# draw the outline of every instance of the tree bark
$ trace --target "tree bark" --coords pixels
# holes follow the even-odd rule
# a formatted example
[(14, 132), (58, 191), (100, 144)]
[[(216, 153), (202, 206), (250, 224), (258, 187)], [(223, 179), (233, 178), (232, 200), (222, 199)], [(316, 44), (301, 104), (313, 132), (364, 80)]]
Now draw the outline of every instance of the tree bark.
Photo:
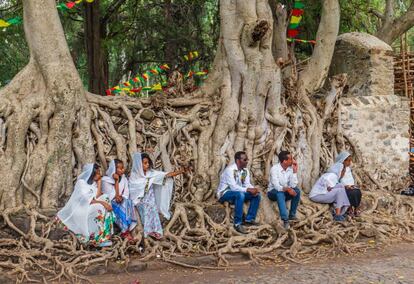
[(414, 26), (414, 1), (411, 1), (410, 6), (406, 12), (397, 18), (395, 18), (394, 7), (394, 0), (387, 0), (384, 15), (382, 15), (373, 11), (374, 14), (378, 15), (381, 21), (381, 25), (375, 35), (380, 39), (390, 45), (397, 39), (402, 35), (407, 32), (410, 28)]
[[(169, 64), (173, 66), (174, 66), (176, 61), (177, 55), (177, 42), (175, 38), (174, 39), (174, 35), (167, 32), (165, 38), (166, 44), (165, 42), (164, 53), (165, 61)], [(174, 29), (173, 4), (171, 0), (165, 0), (164, 3), (164, 12), (165, 26), (167, 31), (171, 30), (169, 29)]]
[[(57, 208), (59, 197), (71, 191), (72, 187), (73, 166), (73, 146), (79, 149), (76, 159), (79, 163), (92, 160), (94, 156), (91, 139), (87, 132), (80, 133), (76, 139), (72, 139), (72, 129), (78, 115), (85, 112), (86, 101), (82, 84), (70, 54), (56, 8), (56, 3), (52, 0), (39, 1), (29, 0), (23, 2), (24, 12), (24, 28), (30, 51), (30, 62), (12, 81), (9, 85), (0, 90), (0, 97), (2, 108), (1, 115), (7, 124), (6, 134), (7, 140), (0, 155), (0, 178), (5, 181), (0, 191), (0, 208), (14, 207), (23, 202), (34, 203), (43, 208)], [(30, 131), (37, 135), (36, 143), (32, 145), (27, 143), (27, 136)], [(88, 119), (88, 114), (79, 118), (79, 122), (86, 128), (84, 121)]]
[(97, 0), (91, 3), (85, 3), (85, 42), (87, 54), (88, 74), (88, 81), (89, 91), (96, 94), (105, 95), (105, 90), (108, 86), (109, 68), (106, 51), (103, 46), (103, 42), (105, 38), (106, 32), (105, 24), (102, 24), (100, 10), (100, 0)]

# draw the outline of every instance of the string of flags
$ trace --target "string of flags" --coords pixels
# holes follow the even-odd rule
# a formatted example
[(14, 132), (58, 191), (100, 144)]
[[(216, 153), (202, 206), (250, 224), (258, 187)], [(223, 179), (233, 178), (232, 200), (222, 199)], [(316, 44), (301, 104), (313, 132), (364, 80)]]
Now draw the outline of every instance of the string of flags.
[(288, 38), (295, 38), (299, 33), (298, 27), (302, 19), (302, 16), (304, 12), (304, 3), (300, 0), (295, 0), (289, 25), (288, 27), (287, 34)]
[[(0, 28), (6, 28), (13, 25), (20, 25), (23, 21), (22, 17), (18, 16), (8, 19), (9, 20), (0, 19)], [(56, 6), (58, 10), (64, 11), (72, 9), (77, 5), (83, 2), (84, 0), (78, 0), (76, 1), (72, 1), (65, 3), (61, 3)], [(91, 3), (95, 1), (93, 0), (85, 0), (87, 3)]]
[(140, 91), (162, 90), (161, 84), (156, 84), (152, 86), (146, 86), (147, 82), (151, 77), (165, 73), (171, 68), (166, 64), (159, 66), (149, 70), (140, 75), (137, 76), (119, 85), (106, 90), (106, 95), (113, 95), (125, 91), (131, 94), (142, 92)]
[(296, 42), (305, 43), (316, 44), (316, 40), (310, 40), (296, 39), (296, 38), (299, 33), (299, 29), (298, 29), (304, 13), (304, 8), (305, 6), (302, 0), (295, 0), (292, 12), (290, 21), (287, 32), (287, 41), (290, 42)]
[(6, 20), (0, 19), (0, 28), (4, 28), (8, 27), (12, 25), (16, 25), (21, 24), (22, 20), (22, 18), (20, 17), (16, 17)]
[[(171, 87), (167, 82), (162, 76), (167, 74), (170, 69), (169, 65), (165, 64), (150, 69), (140, 75), (139, 75), (114, 87), (110, 88), (106, 90), (106, 96), (121, 95), (136, 95), (144, 91), (161, 91), (165, 88)], [(190, 70), (184, 74), (186, 75), (181, 74), (184, 79), (195, 77), (199, 81), (204, 79), (207, 74), (208, 76), (208, 70), (204, 70), (198, 71)], [(199, 53), (197, 51), (193, 51), (183, 56), (184, 61), (191, 62), (199, 57)], [(161, 82), (158, 82), (152, 85), (149, 84), (149, 80), (155, 76), (161, 77)]]
[(290, 42), (294, 42), (307, 43), (316, 44), (316, 41), (314, 40), (309, 40), (297, 39), (287, 38), (287, 41)]

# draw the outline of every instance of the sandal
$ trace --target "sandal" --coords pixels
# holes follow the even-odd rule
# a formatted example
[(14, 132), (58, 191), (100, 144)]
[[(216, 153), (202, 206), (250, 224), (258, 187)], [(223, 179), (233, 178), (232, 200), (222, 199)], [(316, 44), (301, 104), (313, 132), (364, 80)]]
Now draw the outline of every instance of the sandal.
[(162, 235), (156, 232), (152, 232), (147, 235), (155, 239), (156, 240), (160, 240), (162, 239)]
[(121, 233), (120, 237), (121, 235), (121, 238), (126, 239), (127, 239), (129, 243), (133, 243), (137, 241), (136, 240), (131, 234), (130, 231), (125, 231), (127, 232)]
[(346, 214), (348, 214), (346, 215), (352, 218), (356, 216), (355, 210), (353, 208), (351, 208), (349, 209), (348, 210)]
[(359, 209), (355, 209), (355, 217), (360, 217), (362, 213), (363, 212)]

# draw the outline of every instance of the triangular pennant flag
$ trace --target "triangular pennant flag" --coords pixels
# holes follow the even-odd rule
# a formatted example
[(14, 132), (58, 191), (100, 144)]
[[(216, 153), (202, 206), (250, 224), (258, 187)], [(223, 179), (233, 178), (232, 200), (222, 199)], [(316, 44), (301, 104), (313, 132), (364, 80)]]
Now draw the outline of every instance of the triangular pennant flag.
[(0, 28), (5, 27), (7, 27), (11, 25), (11, 24), (1, 19), (0, 20)]
[(72, 9), (76, 4), (75, 2), (68, 2), (67, 4), (66, 2), (66, 6), (68, 9)]
[(301, 16), (302, 16), (304, 12), (304, 10), (302, 9), (293, 9), (292, 12), (292, 16), (298, 16), (296, 17)]
[(158, 91), (162, 90), (162, 88), (161, 83), (157, 84), (152, 87), (152, 90)]

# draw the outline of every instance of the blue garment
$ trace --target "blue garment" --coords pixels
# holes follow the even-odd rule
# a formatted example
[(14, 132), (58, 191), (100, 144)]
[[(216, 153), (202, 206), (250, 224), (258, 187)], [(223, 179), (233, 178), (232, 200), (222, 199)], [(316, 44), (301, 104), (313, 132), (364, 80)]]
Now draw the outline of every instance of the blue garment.
[(117, 203), (114, 198), (111, 203), (116, 219), (115, 222), (121, 230), (122, 234), (123, 233), (132, 229), (136, 225), (137, 221), (137, 214), (136, 214), (132, 200), (125, 198), (123, 198), (122, 203)]
[[(280, 214), (282, 220), (286, 221), (290, 218), (295, 217), (296, 215), (297, 208), (299, 204), (301, 192), (299, 188), (294, 188), (294, 189), (297, 194), (296, 196), (292, 196), (286, 192), (280, 191), (272, 190), (267, 193), (269, 199), (273, 201), (276, 201), (278, 205)], [(286, 205), (286, 201), (288, 201), (291, 200), (291, 205), (289, 213), (289, 217), (288, 214)]]
[(234, 212), (234, 225), (238, 225), (242, 223), (243, 211), (243, 206), (245, 201), (250, 201), (250, 203), (247, 215), (245, 219), (246, 222), (250, 222), (255, 221), (261, 198), (260, 194), (255, 196), (249, 192), (233, 191), (227, 191), (219, 200), (220, 203), (228, 202), (235, 205)]

